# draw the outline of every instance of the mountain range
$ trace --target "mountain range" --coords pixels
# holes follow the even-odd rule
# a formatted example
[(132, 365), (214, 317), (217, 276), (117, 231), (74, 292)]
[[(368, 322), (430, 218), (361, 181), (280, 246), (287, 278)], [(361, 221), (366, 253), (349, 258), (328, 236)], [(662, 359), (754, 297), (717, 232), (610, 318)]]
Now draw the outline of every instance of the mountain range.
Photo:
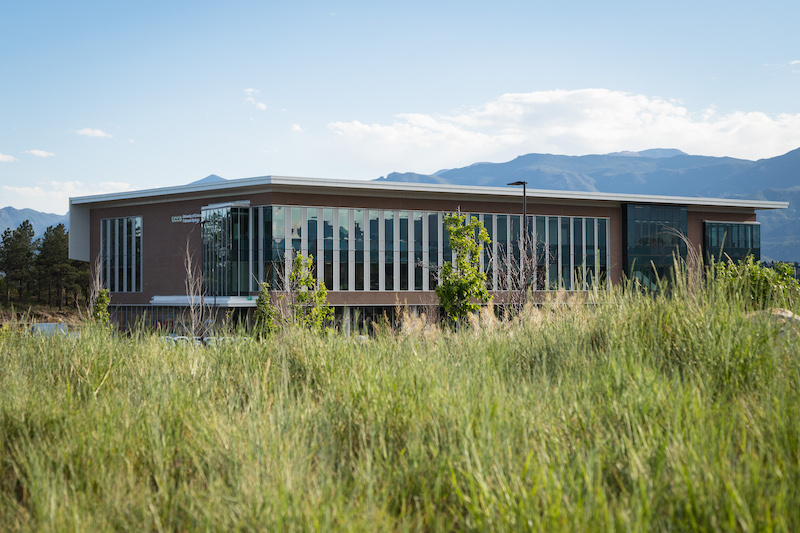
[(529, 189), (563, 190), (684, 196), (742, 198), (789, 201), (789, 209), (760, 211), (758, 217), (762, 224), (762, 259), (800, 261), (800, 148), (780, 156), (754, 161), (734, 158), (691, 155), (675, 149), (654, 149), (637, 152), (619, 152), (601, 155), (570, 156), (532, 153), (501, 163), (477, 163), (461, 168), (441, 170), (430, 175), (415, 173), (393, 173), (378, 179), (384, 181), (491, 186), (505, 186), (509, 182), (525, 180)]
[(0, 208), (0, 236), (8, 228), (17, 228), (24, 220), (29, 220), (34, 230), (34, 233), (37, 238), (43, 234), (47, 227), (62, 224), (68, 229), (69, 225), (68, 215), (62, 215), (40, 212), (29, 208), (23, 209), (16, 209), (11, 206)]
[[(527, 180), (529, 189), (564, 190), (661, 195), (720, 197), (788, 201), (789, 209), (760, 211), (757, 216), (762, 225), (762, 259), (800, 261), (800, 148), (780, 156), (754, 161), (734, 158), (691, 155), (676, 149), (654, 149), (635, 152), (620, 152), (598, 155), (572, 156), (530, 153), (502, 163), (476, 163), (462, 168), (446, 169), (431, 174), (409, 173), (392, 173), (377, 179), (383, 181), (491, 186), (503, 186), (512, 181)], [(63, 223), (68, 226), (68, 216), (43, 213), (30, 209), (17, 210), (11, 207), (0, 208), (0, 233), (8, 227), (16, 227), (25, 219), (30, 220), (38, 237), (48, 226)], [(211, 175), (200, 182), (225, 181), (220, 176)]]

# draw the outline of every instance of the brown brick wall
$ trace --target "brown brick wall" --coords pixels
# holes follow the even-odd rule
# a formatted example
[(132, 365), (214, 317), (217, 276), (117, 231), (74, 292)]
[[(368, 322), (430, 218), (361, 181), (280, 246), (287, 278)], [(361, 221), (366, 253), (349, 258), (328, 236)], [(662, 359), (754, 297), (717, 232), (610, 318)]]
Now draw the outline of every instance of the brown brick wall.
[[(319, 206), (432, 211), (461, 211), (471, 213), (521, 213), (521, 198), (511, 198), (494, 201), (480, 201), (470, 197), (460, 198), (434, 194), (415, 198), (399, 198), (380, 191), (375, 196), (273, 192), (256, 192), (249, 194), (235, 194), (175, 201), (161, 201), (136, 205), (110, 205), (92, 209), (90, 223), (91, 257), (96, 257), (99, 251), (99, 223), (101, 219), (129, 216), (142, 216), (143, 291), (139, 293), (112, 293), (112, 304), (147, 304), (154, 295), (179, 295), (184, 293), (184, 258), (187, 240), (199, 264), (201, 257), (200, 223), (172, 223), (171, 216), (200, 213), (203, 206), (232, 201), (249, 200), (251, 206), (276, 204), (281, 205)], [(528, 215), (547, 215), (605, 217), (609, 219), (610, 248), (609, 252), (611, 282), (618, 282), (622, 276), (622, 212), (619, 202), (603, 201), (581, 201), (558, 202), (548, 199), (528, 198), (527, 209)], [(329, 293), (332, 304), (392, 305), (396, 303), (423, 304), (435, 301), (433, 292), (387, 292), (382, 293), (372, 292), (349, 292)], [(691, 208), (688, 212), (688, 238), (699, 246), (702, 241), (702, 220), (739, 221), (755, 221), (754, 210), (709, 209), (701, 211)]]

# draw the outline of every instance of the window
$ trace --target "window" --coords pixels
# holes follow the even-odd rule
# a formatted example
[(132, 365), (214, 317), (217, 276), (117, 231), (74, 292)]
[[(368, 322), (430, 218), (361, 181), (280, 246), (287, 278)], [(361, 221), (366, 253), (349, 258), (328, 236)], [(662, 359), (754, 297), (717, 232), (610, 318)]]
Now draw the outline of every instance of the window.
[(423, 290), (423, 221), (421, 212), (413, 212), (413, 274), (413, 286), (414, 290)]
[(399, 211), (399, 268), (396, 274), (399, 278), (399, 289), (405, 291), (409, 289), (409, 216), (408, 211)]
[(111, 292), (138, 292), (142, 290), (142, 216), (105, 219), (100, 222), (101, 245), (100, 253), (101, 269), (101, 279), (104, 287)]
[(339, 284), (338, 290), (349, 290), (349, 268), (348, 268), (350, 256), (350, 225), (349, 216), (350, 210), (346, 209), (338, 209), (337, 237), (336, 244), (338, 244), (338, 254), (334, 254), (338, 256), (338, 263), (334, 264), (334, 269), (337, 265), (339, 270), (338, 275)]
[(383, 212), (384, 216), (384, 232), (385, 282), (382, 288), (384, 290), (390, 291), (394, 290), (394, 277), (395, 273), (394, 264), (394, 211), (387, 210)]
[(733, 261), (739, 261), (744, 259), (749, 255), (753, 255), (756, 261), (760, 260), (760, 223), (754, 223), (714, 222), (704, 221), (704, 243), (703, 247), (707, 257), (717, 261), (728, 258)]
[[(623, 209), (624, 220), (623, 222), (625, 247), (623, 259), (628, 277), (637, 279), (645, 287), (655, 290), (657, 279), (669, 276), (673, 266), (673, 257), (686, 258), (687, 249), (680, 235), (687, 235), (687, 208), (683, 206), (671, 206), (628, 204)], [(598, 240), (602, 245), (606, 239), (606, 229), (603, 225), (599, 227)], [(598, 272), (601, 276), (604, 272)]]
[(361, 209), (356, 209), (353, 213), (354, 218), (355, 246), (355, 285), (354, 289), (360, 291), (365, 289), (365, 267), (364, 269), (365, 253), (364, 249), (365, 243), (365, 237), (364, 232), (365, 226), (364, 215), (365, 211)]
[(437, 285), (439, 269), (440, 268), (439, 255), (440, 250), (439, 245), (441, 234), (441, 224), (439, 214), (431, 212), (428, 216), (428, 262), (429, 290), (434, 290)]
[(379, 245), (380, 241), (381, 212), (376, 210), (369, 210), (369, 223), (368, 227), (369, 231), (369, 289), (373, 291), (380, 290), (380, 266), (381, 262)]
[[(204, 272), (209, 293), (228, 296), (248, 294), (244, 280), (268, 281), (272, 290), (281, 290), (294, 253), (298, 251), (315, 256), (315, 276), (333, 291), (415, 291), (436, 289), (439, 270), (444, 262), (453, 260), (442, 212), (287, 206), (278, 205), (250, 208), (233, 205), (203, 209)], [(486, 274), (488, 288), (495, 291), (518, 290), (523, 286), (537, 290), (586, 290), (596, 281), (603, 281), (607, 268), (607, 218), (532, 215), (528, 217), (528, 237), (523, 241), (522, 216), (510, 214), (462, 213), (482, 220), (492, 242), (484, 247), (479, 260)], [(519, 273), (523, 250), (532, 264), (523, 281)], [(253, 217), (253, 234), (247, 251), (248, 216)], [(250, 254), (254, 260), (250, 274)]]
[(209, 296), (240, 296), (249, 294), (250, 251), (249, 224), (249, 207), (233, 206), (202, 208), (203, 271), (204, 277), (204, 289)]

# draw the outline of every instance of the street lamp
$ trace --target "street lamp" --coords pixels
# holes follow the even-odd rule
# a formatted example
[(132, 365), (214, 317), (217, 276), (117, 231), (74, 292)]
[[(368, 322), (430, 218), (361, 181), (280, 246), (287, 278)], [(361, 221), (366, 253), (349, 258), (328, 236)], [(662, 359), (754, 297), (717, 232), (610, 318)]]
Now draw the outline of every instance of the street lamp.
[(527, 273), (524, 269), (527, 267), (526, 246), (526, 240), (528, 236), (527, 225), (527, 198), (526, 191), (527, 181), (520, 180), (506, 184), (509, 186), (523, 186), (523, 230), (520, 249), (521, 253), (520, 262), (520, 281), (524, 284), (527, 277)]
[(527, 238), (527, 224), (526, 207), (527, 201), (526, 191), (527, 181), (517, 181), (506, 184), (509, 186), (523, 186), (523, 222), (524, 234)]

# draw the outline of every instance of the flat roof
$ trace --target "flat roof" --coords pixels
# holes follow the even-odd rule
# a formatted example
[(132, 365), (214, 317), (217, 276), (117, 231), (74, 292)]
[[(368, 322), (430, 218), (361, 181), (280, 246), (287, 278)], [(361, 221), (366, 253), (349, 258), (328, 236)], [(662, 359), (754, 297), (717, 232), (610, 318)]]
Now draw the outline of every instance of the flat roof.
[[(398, 194), (439, 194), (455, 196), (476, 196), (502, 198), (517, 198), (522, 196), (522, 187), (498, 187), (409, 183), (385, 181), (349, 180), (275, 176), (264, 176), (209, 182), (203, 182), (177, 186), (69, 198), (71, 206), (124, 201), (163, 201), (170, 197), (215, 192), (234, 193), (238, 190), (260, 190), (314, 189), (333, 192)], [(673, 204), (758, 209), (780, 209), (788, 207), (788, 202), (764, 201), (760, 200), (611, 193), (584, 191), (566, 191), (534, 189), (528, 188), (525, 197), (553, 200), (582, 201), (599, 201), (625, 203)]]

